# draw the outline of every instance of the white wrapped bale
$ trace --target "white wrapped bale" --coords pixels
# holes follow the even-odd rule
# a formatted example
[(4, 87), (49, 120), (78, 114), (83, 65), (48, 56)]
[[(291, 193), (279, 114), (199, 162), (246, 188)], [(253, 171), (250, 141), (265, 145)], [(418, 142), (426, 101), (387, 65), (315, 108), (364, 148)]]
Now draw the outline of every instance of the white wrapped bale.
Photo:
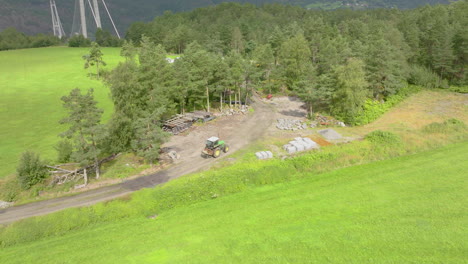
[(312, 149), (313, 145), (311, 143), (305, 142), (302, 144), (304, 145), (306, 150), (308, 150)]
[(269, 151), (260, 151), (255, 154), (257, 158), (258, 159), (263, 160), (273, 158), (273, 153)]
[(321, 147), (314, 141), (309, 138), (304, 138), (304, 141), (310, 144), (311, 146), (311, 148), (317, 149)]
[(267, 155), (267, 159), (273, 158), (273, 153), (270, 151), (265, 151), (266, 155)]
[(292, 146), (290, 146), (287, 148), (287, 152), (290, 154), (296, 153), (297, 151), (296, 147)]
[(260, 152), (258, 152), (254, 155), (256, 155), (257, 159), (263, 160), (264, 158), (262, 153)]
[(301, 144), (297, 142), (294, 142), (292, 145), (296, 148), (298, 152), (303, 151), (305, 150), (305, 146), (304, 146)]

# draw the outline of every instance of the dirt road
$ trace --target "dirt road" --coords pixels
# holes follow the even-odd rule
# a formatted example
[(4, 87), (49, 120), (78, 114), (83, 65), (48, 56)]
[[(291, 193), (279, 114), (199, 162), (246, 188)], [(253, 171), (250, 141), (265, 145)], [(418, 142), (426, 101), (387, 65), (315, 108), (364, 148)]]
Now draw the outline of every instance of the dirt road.
[(215, 131), (210, 131), (210, 124), (208, 123), (206, 128), (195, 131), (189, 135), (174, 137), (165, 146), (175, 150), (181, 155), (181, 159), (173, 166), (166, 170), (158, 172), (154, 174), (141, 177), (126, 181), (119, 184), (105, 187), (84, 192), (74, 196), (65, 197), (52, 199), (9, 208), (0, 211), (0, 224), (7, 224), (22, 219), (33, 216), (43, 215), (62, 210), (67, 208), (85, 206), (112, 199), (122, 196), (143, 188), (153, 187), (157, 185), (190, 173), (195, 172), (208, 167), (217, 160), (211, 158), (205, 159), (200, 156), (200, 152), (205, 141), (207, 133), (214, 133), (226, 140), (229, 144), (231, 153), (245, 146), (261, 137), (272, 123), (275, 117), (275, 110), (270, 106), (257, 100), (252, 106), (255, 110), (253, 114), (246, 117), (241, 120), (234, 122), (223, 120), (224, 124), (211, 125)]

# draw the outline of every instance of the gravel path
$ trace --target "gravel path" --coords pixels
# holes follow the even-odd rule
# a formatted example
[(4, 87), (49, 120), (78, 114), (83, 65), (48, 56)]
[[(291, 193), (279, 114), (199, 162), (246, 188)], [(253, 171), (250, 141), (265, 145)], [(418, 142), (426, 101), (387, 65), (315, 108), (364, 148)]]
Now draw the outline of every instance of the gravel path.
[(205, 159), (200, 156), (200, 153), (208, 135), (217, 135), (226, 140), (230, 146), (230, 153), (239, 149), (260, 138), (271, 125), (275, 118), (275, 113), (270, 105), (257, 101), (252, 105), (255, 110), (253, 114), (231, 121), (224, 119), (215, 122), (213, 125), (209, 124), (186, 135), (174, 137), (165, 146), (174, 149), (181, 155), (181, 159), (173, 166), (165, 170), (149, 175), (122, 182), (122, 183), (88, 191), (72, 196), (58, 198), (22, 205), (0, 210), (0, 224), (7, 224), (15, 221), (33, 216), (43, 215), (62, 210), (68, 208), (86, 206), (116, 198), (133, 192), (139, 189), (153, 187), (184, 175), (207, 168), (217, 160), (210, 158)]

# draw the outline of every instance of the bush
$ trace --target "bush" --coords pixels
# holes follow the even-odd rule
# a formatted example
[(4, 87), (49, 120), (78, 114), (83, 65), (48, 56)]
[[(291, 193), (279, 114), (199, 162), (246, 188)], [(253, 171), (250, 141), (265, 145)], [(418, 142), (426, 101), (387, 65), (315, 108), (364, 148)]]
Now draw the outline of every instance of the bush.
[(401, 89), (398, 93), (387, 98), (385, 102), (381, 102), (371, 99), (367, 99), (363, 107), (363, 110), (360, 115), (355, 118), (353, 125), (364, 125), (373, 122), (393, 107), (411, 95), (421, 91), (421, 87), (417, 86), (411, 86), (411, 85)]
[(21, 187), (20, 186), (17, 178), (8, 178), (10, 179), (6, 179), (0, 183), (0, 200), (8, 202), (14, 202), (21, 191)]
[(466, 129), (466, 125), (461, 121), (456, 119), (448, 119), (442, 123), (434, 122), (425, 126), (422, 130), (426, 133), (448, 133), (458, 131), (462, 131)]
[(19, 164), (17, 168), (17, 173), (18, 181), (21, 187), (26, 190), (30, 188), (34, 185), (40, 182), (48, 175), (48, 171), (44, 163), (40, 159), (39, 155), (33, 152), (28, 151), (23, 153), (22, 154)]
[(82, 35), (76, 35), (72, 37), (71, 37), (68, 42), (68, 46), (71, 47), (90, 47), (91, 45), (91, 40), (90, 40), (86, 38)]
[(60, 163), (66, 163), (70, 161), (71, 160), (71, 156), (73, 151), (73, 147), (70, 141), (68, 140), (63, 140), (59, 142), (58, 142), (56, 146), (54, 147), (57, 152), (57, 162)]
[(435, 73), (428, 69), (422, 66), (416, 65), (412, 65), (410, 71), (410, 78), (409, 76), (408, 82), (412, 84), (422, 86), (426, 88), (432, 89), (433, 88), (448, 88), (449, 86), (447, 80), (444, 80)]
[(452, 92), (461, 93), (465, 94), (468, 93), (468, 86), (451, 86), (448, 90)]
[(392, 145), (400, 143), (401, 141), (400, 137), (397, 135), (387, 131), (377, 130), (370, 133), (365, 136), (365, 139), (375, 144), (388, 145)]

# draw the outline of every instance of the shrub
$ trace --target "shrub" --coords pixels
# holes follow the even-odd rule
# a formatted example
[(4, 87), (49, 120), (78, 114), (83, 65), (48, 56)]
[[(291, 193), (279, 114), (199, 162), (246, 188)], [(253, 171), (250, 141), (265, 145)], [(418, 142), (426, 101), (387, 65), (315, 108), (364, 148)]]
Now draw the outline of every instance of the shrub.
[(464, 94), (468, 93), (468, 86), (451, 86), (448, 90), (452, 92), (460, 93), (464, 93)]
[(390, 109), (411, 95), (421, 91), (421, 87), (417, 86), (411, 86), (411, 85), (401, 89), (398, 93), (387, 98), (385, 102), (381, 102), (371, 99), (367, 99), (363, 107), (363, 111), (355, 119), (353, 125), (364, 125), (373, 122), (381, 116)]
[(391, 132), (379, 130), (376, 130), (366, 135), (365, 138), (366, 139), (375, 144), (387, 145), (391, 145), (396, 144), (401, 142), (401, 140), (399, 136)]
[(442, 123), (434, 122), (425, 126), (422, 130), (423, 132), (428, 133), (446, 133), (458, 131), (462, 131), (466, 129), (466, 125), (461, 121), (453, 118), (447, 120)]
[(17, 198), (18, 194), (22, 191), (17, 178), (10, 178), (12, 179), (7, 179), (4, 181), (0, 183), (0, 200), (8, 202), (14, 202)]
[(70, 141), (68, 140), (61, 140), (63, 141), (59, 141), (55, 147), (54, 147), (57, 152), (57, 162), (62, 163), (66, 163), (70, 161), (71, 160), (71, 156), (73, 151), (73, 147)]
[(20, 185), (23, 189), (29, 189), (34, 185), (40, 182), (48, 175), (48, 171), (44, 163), (40, 159), (39, 155), (33, 152), (27, 151), (22, 153), (19, 164), (17, 168), (17, 173), (18, 181)]
[(86, 38), (82, 35), (76, 35), (72, 37), (71, 37), (68, 42), (68, 46), (71, 47), (90, 47), (91, 45), (91, 40), (90, 40)]
[(433, 88), (448, 88), (448, 85), (449, 86), (447, 81), (442, 79), (437, 74), (426, 68), (422, 66), (416, 65), (412, 65), (410, 71), (410, 76), (408, 80), (409, 83), (422, 86), (426, 88), (432, 89)]

